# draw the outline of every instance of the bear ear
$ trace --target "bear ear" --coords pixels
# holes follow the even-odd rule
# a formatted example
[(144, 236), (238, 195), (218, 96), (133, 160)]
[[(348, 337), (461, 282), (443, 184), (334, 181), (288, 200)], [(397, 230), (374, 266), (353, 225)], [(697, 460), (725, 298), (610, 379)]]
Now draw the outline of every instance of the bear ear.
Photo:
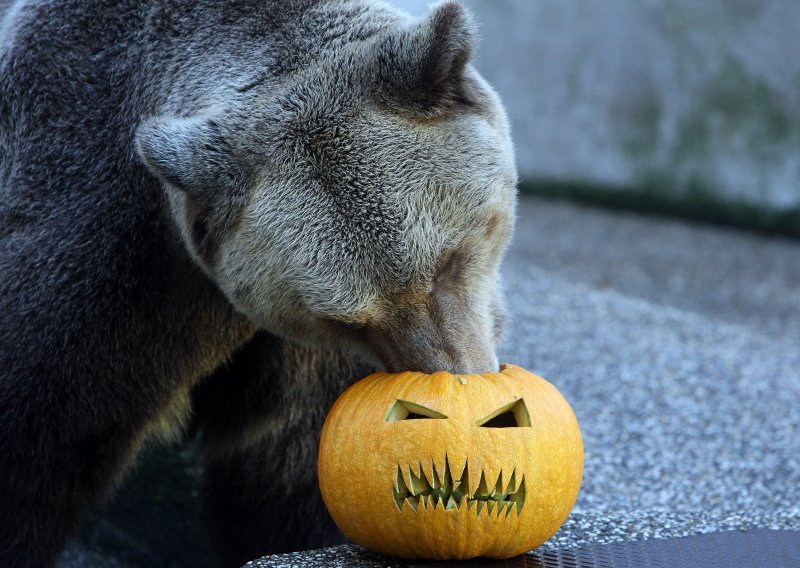
[(432, 118), (449, 112), (459, 105), (472, 105), (471, 94), (464, 78), (465, 68), (471, 56), (476, 39), (476, 27), (470, 14), (459, 2), (445, 1), (437, 6), (428, 17), (409, 28), (382, 38), (377, 47), (378, 82), (377, 96), (387, 107), (422, 118)]
[(240, 181), (242, 172), (234, 162), (229, 144), (226, 140), (218, 123), (212, 118), (204, 116), (184, 118), (170, 117), (149, 118), (138, 127), (136, 134), (136, 150), (150, 171), (165, 182), (180, 190), (192, 193), (199, 193), (222, 186), (227, 187)]

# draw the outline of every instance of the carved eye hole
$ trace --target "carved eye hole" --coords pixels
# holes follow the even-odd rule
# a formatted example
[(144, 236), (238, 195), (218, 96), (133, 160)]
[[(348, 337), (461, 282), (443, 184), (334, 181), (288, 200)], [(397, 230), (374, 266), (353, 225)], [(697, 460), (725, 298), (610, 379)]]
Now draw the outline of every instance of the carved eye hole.
[(411, 402), (397, 399), (393, 404), (385, 420), (386, 422), (390, 422), (402, 420), (423, 419), (446, 419), (447, 416), (418, 404)]
[(490, 428), (527, 427), (531, 426), (530, 417), (526, 406), (522, 398), (495, 411), (477, 422), (477, 426), (481, 427)]

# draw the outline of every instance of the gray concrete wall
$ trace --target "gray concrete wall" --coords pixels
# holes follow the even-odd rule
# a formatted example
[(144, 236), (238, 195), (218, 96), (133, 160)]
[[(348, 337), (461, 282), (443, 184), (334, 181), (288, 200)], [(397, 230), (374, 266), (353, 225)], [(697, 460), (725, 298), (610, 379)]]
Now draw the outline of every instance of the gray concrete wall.
[[(482, 39), (475, 64), (501, 94), (511, 117), (522, 179), (548, 179), (650, 189), (678, 194), (701, 190), (726, 198), (784, 209), (800, 207), (800, 0), (464, 0), (480, 21)], [(394, 0), (395, 4), (418, 16), (426, 13), (426, 0)]]

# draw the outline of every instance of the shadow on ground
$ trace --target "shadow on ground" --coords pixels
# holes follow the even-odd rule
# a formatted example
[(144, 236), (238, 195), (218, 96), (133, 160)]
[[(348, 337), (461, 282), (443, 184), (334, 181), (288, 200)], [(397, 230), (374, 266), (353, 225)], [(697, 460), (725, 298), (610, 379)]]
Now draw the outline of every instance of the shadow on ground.
[(146, 451), (135, 469), (125, 480), (111, 502), (91, 517), (84, 525), (78, 538), (72, 541), (58, 568), (86, 567), (102, 565), (123, 568), (141, 568), (157, 566), (180, 568), (187, 566), (203, 568), (211, 565), (211, 554), (201, 528), (199, 494), (201, 470), (198, 446), (194, 441), (184, 445), (177, 444), (153, 447)]

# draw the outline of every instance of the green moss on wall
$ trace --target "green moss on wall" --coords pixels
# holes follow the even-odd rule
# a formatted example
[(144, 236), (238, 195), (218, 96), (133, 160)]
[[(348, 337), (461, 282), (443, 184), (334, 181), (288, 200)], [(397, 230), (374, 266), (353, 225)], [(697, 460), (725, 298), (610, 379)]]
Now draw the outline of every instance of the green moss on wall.
[(705, 190), (699, 185), (692, 185), (680, 194), (666, 192), (663, 187), (618, 188), (599, 184), (538, 179), (527, 180), (520, 184), (520, 190), (523, 195), (531, 195), (554, 199), (564, 199), (601, 207), (663, 217), (669, 217), (743, 229), (771, 235), (800, 238), (800, 208), (785, 210), (777, 210), (747, 203), (721, 199), (716, 195)]

